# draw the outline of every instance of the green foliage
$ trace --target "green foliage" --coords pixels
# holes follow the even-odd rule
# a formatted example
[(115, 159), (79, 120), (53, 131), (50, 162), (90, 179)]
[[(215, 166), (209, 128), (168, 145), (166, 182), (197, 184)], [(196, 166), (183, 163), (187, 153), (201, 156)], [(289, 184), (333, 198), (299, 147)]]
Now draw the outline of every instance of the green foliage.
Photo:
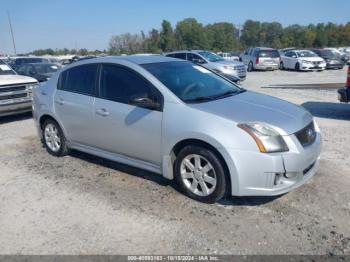
[[(248, 20), (244, 23), (241, 32), (231, 23), (225, 22), (210, 24), (204, 26), (193, 18), (187, 18), (178, 22), (174, 30), (169, 20), (162, 20), (161, 29), (153, 29), (146, 34), (142, 31), (138, 34), (132, 34), (128, 33), (112, 36), (109, 42), (108, 53), (112, 55), (143, 53), (159, 53), (182, 49), (208, 49), (216, 52), (220, 51), (227, 52), (241, 49), (252, 46), (263, 46), (279, 48), (288, 47), (297, 47), (304, 48), (333, 46), (350, 46), (350, 21), (346, 24), (322, 23), (315, 24), (311, 24), (307, 26), (295, 25), (290, 25), (284, 28), (279, 22), (263, 22)], [(68, 54), (85, 55), (97, 55), (108, 52), (99, 50), (91, 51), (83, 48), (78, 50), (65, 48), (63, 49), (41, 49), (33, 51), (32, 54), (37, 55), (64, 55)]]

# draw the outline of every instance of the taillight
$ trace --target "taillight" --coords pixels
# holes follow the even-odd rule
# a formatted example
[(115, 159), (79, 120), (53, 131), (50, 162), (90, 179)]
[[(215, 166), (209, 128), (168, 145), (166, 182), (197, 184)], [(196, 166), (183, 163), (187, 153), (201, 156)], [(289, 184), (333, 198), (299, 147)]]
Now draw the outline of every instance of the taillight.
[(256, 64), (259, 64), (259, 55), (257, 55), (256, 60)]
[(347, 83), (346, 83), (348, 88), (350, 88), (350, 64), (348, 68), (347, 79)]

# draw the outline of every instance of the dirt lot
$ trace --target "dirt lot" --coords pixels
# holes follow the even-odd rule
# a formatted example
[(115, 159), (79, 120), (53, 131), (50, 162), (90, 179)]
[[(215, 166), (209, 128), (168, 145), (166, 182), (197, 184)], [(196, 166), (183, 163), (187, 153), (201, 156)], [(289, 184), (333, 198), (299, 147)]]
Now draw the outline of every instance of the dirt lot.
[(252, 72), (243, 84), (246, 88), (276, 96), (304, 106), (316, 116), (324, 137), (324, 145), (320, 170), (309, 183), (290, 193), (276, 198), (257, 197), (229, 198), (212, 205), (202, 204), (189, 199), (178, 193), (175, 186), (157, 175), (80, 153), (74, 152), (69, 156), (62, 158), (52, 157), (41, 147), (30, 115), (1, 118), (0, 123), (0, 254), (189, 254), (331, 254), (350, 254), (350, 106), (337, 103), (335, 90), (306, 90), (263, 88), (273, 85), (322, 83), (334, 85), (345, 81), (346, 71), (342, 70), (318, 73), (270, 72)]

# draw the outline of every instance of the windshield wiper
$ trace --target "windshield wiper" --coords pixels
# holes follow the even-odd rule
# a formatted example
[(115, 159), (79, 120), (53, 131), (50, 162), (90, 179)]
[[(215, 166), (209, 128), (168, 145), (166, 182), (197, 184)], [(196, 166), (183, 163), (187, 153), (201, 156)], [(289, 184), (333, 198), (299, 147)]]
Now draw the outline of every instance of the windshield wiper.
[(190, 103), (203, 102), (213, 100), (214, 98), (210, 96), (199, 96), (201, 97), (197, 97), (192, 99), (188, 99), (184, 100), (185, 102)]

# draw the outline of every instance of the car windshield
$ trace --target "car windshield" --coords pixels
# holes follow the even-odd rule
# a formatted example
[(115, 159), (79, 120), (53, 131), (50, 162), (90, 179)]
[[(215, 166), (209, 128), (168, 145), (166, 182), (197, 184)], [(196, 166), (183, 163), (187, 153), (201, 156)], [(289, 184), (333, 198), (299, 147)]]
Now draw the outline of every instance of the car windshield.
[(199, 65), (195, 65), (189, 62), (180, 62), (168, 62), (145, 64), (141, 65), (163, 83), (171, 91), (183, 101), (189, 103), (198, 103), (222, 98), (243, 92), (245, 90), (241, 88)]
[(307, 57), (316, 57), (318, 56), (314, 53), (310, 51), (300, 51), (296, 53), (298, 54), (298, 56), (302, 58)]
[(55, 64), (36, 64), (32, 65), (34, 66), (37, 72), (43, 74), (48, 73), (52, 73), (56, 72), (59, 68), (59, 66)]
[(9, 67), (11, 66), (9, 66), (1, 60), (0, 61), (0, 75), (13, 75), (17, 74)]
[(30, 63), (43, 63), (48, 62), (48, 60), (43, 58), (19, 58), (15, 60), (16, 65), (18, 65)]
[(222, 57), (211, 52), (205, 51), (201, 51), (203, 52), (198, 52), (198, 54), (199, 54), (209, 61), (212, 62), (225, 61)]
[(261, 50), (259, 53), (259, 57), (262, 58), (278, 58), (280, 56), (277, 50)]

